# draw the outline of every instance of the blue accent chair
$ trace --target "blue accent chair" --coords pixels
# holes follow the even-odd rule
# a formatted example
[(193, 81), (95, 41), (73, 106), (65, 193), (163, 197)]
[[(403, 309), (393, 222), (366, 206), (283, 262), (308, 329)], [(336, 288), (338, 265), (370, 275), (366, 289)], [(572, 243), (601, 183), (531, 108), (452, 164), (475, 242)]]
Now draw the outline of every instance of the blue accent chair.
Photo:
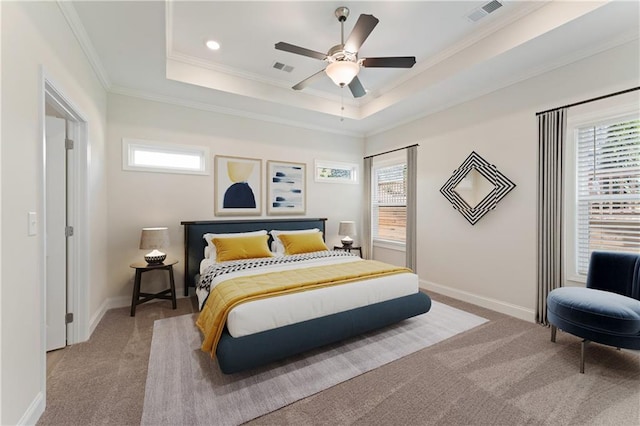
[(551, 341), (556, 342), (556, 332), (558, 328), (583, 339), (581, 346), (580, 373), (584, 373), (584, 360), (586, 344), (590, 341), (619, 348), (640, 350), (640, 254), (608, 252), (593, 252), (591, 256), (586, 287), (564, 287), (552, 290), (547, 297), (547, 318), (551, 326)]

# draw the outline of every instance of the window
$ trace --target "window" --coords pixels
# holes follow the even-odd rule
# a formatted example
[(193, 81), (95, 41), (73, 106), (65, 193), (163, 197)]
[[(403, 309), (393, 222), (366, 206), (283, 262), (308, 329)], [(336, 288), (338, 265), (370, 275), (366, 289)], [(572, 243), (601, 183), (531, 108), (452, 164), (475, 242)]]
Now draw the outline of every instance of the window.
[(208, 169), (208, 162), (209, 152), (208, 148), (175, 144), (170, 144), (152, 141), (129, 139), (123, 139), (123, 170), (171, 173), (198, 174), (205, 175), (209, 174)]
[(380, 240), (400, 243), (404, 243), (406, 239), (406, 219), (407, 213), (406, 202), (407, 180), (407, 165), (404, 163), (376, 167), (373, 169), (372, 212), (372, 236), (374, 240)]
[(637, 113), (578, 125), (573, 130), (575, 148), (575, 265), (575, 269), (578, 275), (587, 275), (590, 253), (594, 250), (640, 252), (640, 119)]
[(358, 184), (358, 165), (353, 163), (349, 163), (315, 160), (315, 181), (320, 182), (343, 183)]

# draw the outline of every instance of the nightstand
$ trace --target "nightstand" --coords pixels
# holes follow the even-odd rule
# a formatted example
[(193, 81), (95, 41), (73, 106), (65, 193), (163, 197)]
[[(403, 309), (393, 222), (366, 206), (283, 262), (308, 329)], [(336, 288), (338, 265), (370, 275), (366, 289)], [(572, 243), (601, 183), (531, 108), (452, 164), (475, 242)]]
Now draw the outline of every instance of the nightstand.
[(353, 251), (352, 250), (356, 251), (356, 249), (359, 253), (359, 255), (362, 259), (362, 251), (360, 246), (334, 246), (333, 249), (336, 250), (343, 250), (349, 252)]
[[(173, 269), (173, 265), (179, 262), (177, 260), (167, 259), (164, 263), (158, 264), (148, 264), (145, 262), (137, 262), (130, 265), (130, 267), (136, 269), (130, 316), (135, 316), (135, 312), (136, 306), (154, 299), (166, 299), (172, 301), (172, 308), (176, 310), (176, 296)], [(152, 270), (167, 270), (169, 273), (170, 288), (157, 293), (148, 293), (140, 292), (141, 280), (142, 273)]]

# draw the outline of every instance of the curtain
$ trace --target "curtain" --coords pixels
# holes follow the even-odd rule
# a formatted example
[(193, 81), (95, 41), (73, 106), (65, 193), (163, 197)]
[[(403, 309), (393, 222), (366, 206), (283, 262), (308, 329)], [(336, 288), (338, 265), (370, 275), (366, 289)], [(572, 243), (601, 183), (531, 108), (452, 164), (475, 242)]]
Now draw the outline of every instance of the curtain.
[(538, 177), (537, 200), (537, 288), (536, 321), (541, 324), (548, 325), (546, 300), (549, 292), (562, 286), (564, 281), (563, 248), (564, 233), (563, 214), (564, 180), (564, 149), (566, 134), (566, 108), (552, 111), (538, 115)]
[(406, 266), (416, 272), (417, 261), (416, 250), (416, 234), (417, 190), (417, 146), (413, 146), (406, 149), (407, 159), (407, 182), (406, 205), (407, 210), (406, 215)]
[(368, 259), (372, 259), (372, 222), (371, 224), (372, 216), (372, 185), (371, 180), (373, 157), (366, 157), (364, 160), (364, 165), (363, 178), (365, 206), (362, 230), (362, 240), (361, 242), (363, 258)]

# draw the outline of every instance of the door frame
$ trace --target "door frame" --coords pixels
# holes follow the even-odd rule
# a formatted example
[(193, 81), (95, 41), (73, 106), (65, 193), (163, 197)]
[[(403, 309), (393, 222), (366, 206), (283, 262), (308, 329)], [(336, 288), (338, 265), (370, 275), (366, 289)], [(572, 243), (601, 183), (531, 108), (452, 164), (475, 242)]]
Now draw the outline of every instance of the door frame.
[(66, 96), (62, 85), (57, 82), (41, 66), (41, 112), (42, 158), (42, 212), (40, 241), (42, 249), (41, 268), (42, 272), (41, 289), (41, 340), (43, 349), (44, 373), (46, 378), (46, 316), (46, 291), (47, 287), (46, 254), (46, 216), (47, 212), (45, 179), (46, 175), (46, 145), (45, 128), (46, 104), (54, 108), (67, 122), (68, 138), (74, 140), (74, 148), (69, 155), (70, 159), (70, 180), (67, 184), (68, 194), (67, 213), (70, 223), (74, 228), (74, 237), (67, 239), (67, 309), (74, 314), (74, 321), (67, 325), (67, 344), (73, 344), (87, 340), (89, 336), (88, 299), (89, 265), (88, 204), (88, 171), (89, 159), (88, 122), (79, 108)]

